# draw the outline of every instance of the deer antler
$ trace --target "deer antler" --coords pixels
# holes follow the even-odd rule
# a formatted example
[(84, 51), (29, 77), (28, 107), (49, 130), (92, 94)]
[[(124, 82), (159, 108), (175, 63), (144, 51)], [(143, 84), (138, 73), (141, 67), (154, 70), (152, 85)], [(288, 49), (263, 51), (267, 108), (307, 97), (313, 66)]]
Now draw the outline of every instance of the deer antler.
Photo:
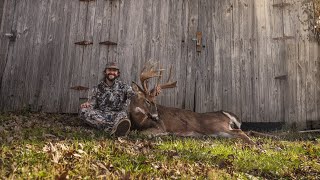
[(152, 94), (152, 96), (157, 96), (157, 88), (160, 87), (161, 89), (165, 89), (172, 88), (176, 87), (177, 81), (171, 82), (172, 74), (172, 65), (171, 65), (168, 79), (166, 83), (162, 84), (160, 84), (160, 80), (162, 76), (162, 73), (163, 69), (161, 69), (160, 74), (158, 78), (157, 82), (154, 88), (154, 89), (151, 90)]
[(160, 77), (162, 73), (160, 73), (164, 70), (158, 69), (160, 70), (155, 70), (154, 68), (157, 63), (152, 63), (150, 59), (145, 65), (143, 68), (142, 73), (141, 71), (140, 78), (141, 84), (145, 93), (148, 94), (150, 94), (150, 92), (148, 88), (148, 79), (155, 77)]

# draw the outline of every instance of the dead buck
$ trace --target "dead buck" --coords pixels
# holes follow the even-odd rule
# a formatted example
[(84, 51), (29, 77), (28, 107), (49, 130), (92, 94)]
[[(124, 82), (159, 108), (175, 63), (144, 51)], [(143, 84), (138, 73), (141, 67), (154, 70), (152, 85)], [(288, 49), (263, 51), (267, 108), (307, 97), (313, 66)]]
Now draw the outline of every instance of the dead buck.
[[(170, 70), (170, 74), (167, 83), (163, 84), (160, 84), (160, 80), (162, 76), (163, 69), (155, 70), (155, 64), (148, 62), (143, 69), (140, 75), (141, 87), (136, 83), (133, 82), (132, 86), (137, 95), (131, 100), (129, 111), (133, 127), (144, 132), (145, 135), (154, 135), (173, 134), (179, 136), (203, 136), (226, 137), (240, 138), (250, 144), (255, 144), (240, 128), (241, 123), (237, 120), (238, 118), (233, 114), (229, 112), (223, 111), (204, 113), (198, 113), (183, 109), (167, 107), (156, 104), (157, 88), (166, 89), (176, 87), (176, 82), (170, 82), (172, 67)], [(158, 77), (156, 84), (150, 92), (148, 85), (148, 79)]]

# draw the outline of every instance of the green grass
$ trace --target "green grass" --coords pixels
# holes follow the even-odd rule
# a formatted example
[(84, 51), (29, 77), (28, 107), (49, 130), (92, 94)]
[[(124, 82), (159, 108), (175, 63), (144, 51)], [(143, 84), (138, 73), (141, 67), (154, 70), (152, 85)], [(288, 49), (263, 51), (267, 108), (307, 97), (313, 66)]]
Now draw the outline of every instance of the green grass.
[(115, 138), (85, 125), (74, 115), (35, 113), (0, 113), (0, 177), (7, 179), (62, 179), (66, 178), (73, 179), (153, 179), (276, 179), (320, 179), (320, 141), (319, 134), (301, 136), (293, 135), (282, 135), (280, 140), (275, 140), (264, 138), (253, 138), (260, 146), (249, 146), (237, 140), (231, 139), (201, 138), (182, 138), (171, 136), (151, 138), (144, 137), (137, 132), (132, 132), (128, 138)]

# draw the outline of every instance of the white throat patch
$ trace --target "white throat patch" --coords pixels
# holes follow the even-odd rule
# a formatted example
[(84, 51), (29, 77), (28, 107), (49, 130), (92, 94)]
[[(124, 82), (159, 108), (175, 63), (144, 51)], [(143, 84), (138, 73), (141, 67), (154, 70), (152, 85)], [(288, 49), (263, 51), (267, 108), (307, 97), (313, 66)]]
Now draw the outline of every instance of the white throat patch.
[(147, 113), (142, 109), (140, 107), (136, 107), (135, 110), (135, 112), (145, 114)]
[[(235, 123), (238, 128), (242, 127), (241, 126), (241, 123), (235, 118), (237, 117), (235, 117), (230, 114), (226, 112), (222, 111), (231, 121), (230, 122), (231, 125), (232, 122)], [(229, 127), (230, 131), (232, 129), (231, 126)]]

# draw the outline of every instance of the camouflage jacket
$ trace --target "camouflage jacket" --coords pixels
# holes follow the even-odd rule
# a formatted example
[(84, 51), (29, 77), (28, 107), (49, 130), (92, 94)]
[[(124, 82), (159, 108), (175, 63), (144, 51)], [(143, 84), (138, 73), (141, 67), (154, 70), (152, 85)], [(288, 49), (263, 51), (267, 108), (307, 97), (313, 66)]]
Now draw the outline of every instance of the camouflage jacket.
[(95, 110), (96, 109), (100, 110), (104, 112), (109, 111), (126, 111), (128, 110), (128, 106), (130, 102), (130, 98), (135, 94), (131, 87), (131, 86), (128, 85), (118, 80), (115, 80), (114, 84), (111, 86), (107, 85), (103, 80), (99, 84), (89, 91), (88, 100), (88, 101), (92, 106)]

